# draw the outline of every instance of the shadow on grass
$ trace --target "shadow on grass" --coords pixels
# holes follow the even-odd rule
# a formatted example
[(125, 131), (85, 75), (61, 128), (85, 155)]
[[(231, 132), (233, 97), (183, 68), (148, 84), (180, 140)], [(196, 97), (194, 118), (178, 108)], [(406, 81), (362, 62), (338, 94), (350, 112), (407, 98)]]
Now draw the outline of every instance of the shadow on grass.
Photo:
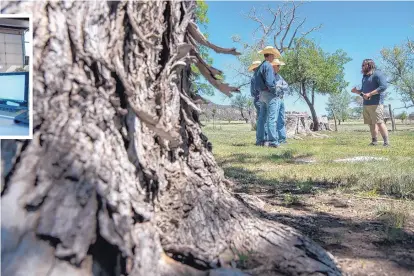
[[(258, 154), (238, 153), (234, 153), (227, 157), (223, 160), (218, 162), (219, 166), (223, 168), (226, 176), (231, 178), (242, 184), (244, 189), (276, 189), (281, 192), (304, 193), (310, 193), (318, 190), (340, 188), (346, 191), (353, 192), (357, 190), (369, 192), (374, 191), (380, 195), (384, 195), (399, 199), (414, 199), (414, 174), (408, 172), (401, 174), (385, 174), (365, 175), (360, 173), (352, 173), (344, 176), (332, 177), (327, 178), (320, 175), (314, 178), (310, 178), (305, 181), (296, 179), (296, 176), (284, 177), (277, 179), (265, 179), (258, 176), (259, 170), (250, 170), (243, 165), (262, 163), (269, 161), (280, 164), (295, 164), (304, 166), (313, 166), (322, 164), (313, 160), (311, 153), (299, 154), (296, 150), (287, 150), (265, 155)], [(291, 173), (299, 173), (296, 169)]]
[[(298, 157), (295, 152), (289, 151), (264, 156), (254, 155), (244, 153), (240, 154), (233, 154), (220, 164), (225, 172), (226, 177), (230, 178), (237, 183), (234, 189), (235, 194), (242, 200), (241, 195), (254, 195), (259, 197), (267, 207), (273, 206), (277, 209), (281, 207), (288, 208), (282, 213), (271, 213), (264, 211), (268, 208), (259, 208), (247, 202), (243, 202), (261, 217), (287, 225), (299, 230), (317, 242), (323, 247), (336, 255), (346, 258), (359, 258), (375, 260), (386, 260), (388, 264), (393, 263), (397, 269), (407, 271), (414, 269), (414, 234), (399, 228), (390, 228), (384, 221), (357, 220), (349, 219), (323, 212), (319, 212), (307, 203), (302, 202), (301, 198), (320, 192), (338, 188), (341, 184), (339, 180), (323, 181), (312, 179), (301, 181), (292, 176), (275, 179), (266, 179), (260, 176), (261, 170), (250, 170), (242, 166), (245, 164), (269, 160), (289, 162)], [(348, 204), (333, 197), (327, 204), (336, 208), (349, 208)], [(359, 250), (362, 244), (371, 249), (367, 250)], [(355, 186), (357, 179), (350, 179)], [(300, 157), (305, 158), (312, 156), (308, 154)], [(239, 163), (238, 166), (232, 166), (233, 163)]]
[(263, 179), (256, 174), (261, 171), (253, 172), (247, 169), (238, 167), (224, 167), (223, 169), (226, 176), (236, 181), (240, 187), (236, 188), (236, 192), (242, 192), (251, 194), (260, 193), (280, 194), (281, 193), (304, 194), (311, 194), (318, 191), (337, 188), (337, 184), (324, 181), (315, 181), (311, 179), (304, 181), (299, 181), (292, 177), (283, 177), (280, 179)]
[[(244, 153), (234, 153), (227, 157), (226, 157), (224, 161), (218, 162), (219, 166), (223, 166), (227, 164), (240, 163), (253, 163), (270, 161), (275, 162), (281, 162), (302, 164), (306, 162), (303, 161), (311, 158), (314, 155), (310, 153), (298, 154), (297, 150), (288, 149), (286, 150), (268, 155), (262, 155), (258, 154), (256, 155)], [(233, 143), (232, 146), (239, 147), (243, 147), (247, 145), (246, 143)]]
[(279, 153), (274, 153), (270, 155), (264, 157), (263, 159), (271, 161), (283, 160), (284, 161), (287, 163), (303, 163), (301, 162), (295, 162), (298, 160), (306, 159), (311, 157), (314, 155), (310, 153), (308, 153), (297, 155), (298, 151), (294, 150), (286, 150), (278, 154)]

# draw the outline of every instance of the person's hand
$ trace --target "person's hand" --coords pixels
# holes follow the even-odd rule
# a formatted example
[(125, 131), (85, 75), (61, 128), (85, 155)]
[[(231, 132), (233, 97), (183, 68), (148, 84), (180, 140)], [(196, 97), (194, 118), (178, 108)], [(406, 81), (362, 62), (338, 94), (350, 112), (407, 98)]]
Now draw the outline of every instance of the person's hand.
[(364, 93), (363, 97), (365, 100), (369, 100), (371, 98), (371, 94), (369, 93), (365, 94)]
[(359, 94), (360, 93), (358, 89), (355, 87), (353, 88), (352, 88), (351, 92), (354, 93)]

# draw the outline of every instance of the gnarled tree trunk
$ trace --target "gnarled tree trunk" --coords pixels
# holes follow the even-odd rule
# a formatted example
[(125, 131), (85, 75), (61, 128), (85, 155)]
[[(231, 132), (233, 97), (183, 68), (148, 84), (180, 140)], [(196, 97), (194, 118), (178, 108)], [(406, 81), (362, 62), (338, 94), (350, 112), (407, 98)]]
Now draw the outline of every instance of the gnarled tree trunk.
[(306, 85), (303, 81), (303, 83), (301, 83), (301, 95), (307, 104), (310, 110), (313, 122), (311, 129), (314, 131), (318, 131), (319, 129), (319, 122), (314, 105), (314, 93), (313, 89), (310, 93), (311, 95), (311, 100), (308, 96), (306, 89)]
[[(249, 273), (256, 275), (341, 275), (332, 258), (319, 246), (290, 227), (267, 220), (245, 200), (233, 196), (211, 152), (211, 145), (201, 131), (198, 121), (198, 109), (188, 96), (188, 82), (189, 64), (194, 61), (203, 74), (217, 87), (228, 94), (234, 89), (213, 78), (217, 71), (201, 61), (195, 46), (197, 40), (222, 53), (237, 53), (232, 49), (219, 48), (203, 40), (193, 22), (194, 2), (168, 2), (156, 1), (134, 2), (42, 2), (3, 4), (3, 13), (34, 12), (34, 139), (24, 141), (2, 140), (2, 271), (3, 275), (206, 275), (243, 275)], [(244, 272), (234, 268), (225, 270), (230, 265), (237, 266), (240, 254), (248, 255), (248, 261), (239, 266)]]

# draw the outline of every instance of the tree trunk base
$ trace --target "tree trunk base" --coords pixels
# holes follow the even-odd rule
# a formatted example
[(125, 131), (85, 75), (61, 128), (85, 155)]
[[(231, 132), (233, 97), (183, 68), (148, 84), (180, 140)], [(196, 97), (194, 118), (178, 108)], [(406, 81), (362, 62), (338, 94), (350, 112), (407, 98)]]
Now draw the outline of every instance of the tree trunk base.
[[(328, 138), (329, 136), (325, 134), (322, 134), (312, 131), (313, 125), (313, 121), (309, 119), (302, 115), (288, 114), (286, 118), (286, 125), (287, 137), (291, 139), (302, 140), (306, 137), (309, 136), (317, 138)], [(326, 122), (322, 119), (320, 125), (320, 130), (324, 129), (329, 131), (330, 127), (329, 122)]]
[(205, 64), (197, 50), (197, 44), (206, 45), (221, 53), (237, 54), (234, 49), (220, 48), (205, 40), (193, 23), (194, 2), (182, 1), (70, 2), (13, 2), (3, 4), (3, 13), (33, 13), (34, 36), (33, 77), (34, 134), (32, 141), (3, 140), (1, 144), (2, 166), (2, 271), (4, 275), (80, 275), (131, 275), (135, 276), (164, 275), (299, 275), (342, 275), (333, 257), (318, 245), (292, 228), (270, 220), (250, 201), (257, 199), (233, 195), (229, 190), (230, 182), (225, 179), (211, 152), (211, 144), (201, 130), (199, 123), (199, 108), (190, 100), (189, 65), (194, 62), (206, 78), (222, 91), (229, 93), (235, 89), (214, 78), (220, 71)]

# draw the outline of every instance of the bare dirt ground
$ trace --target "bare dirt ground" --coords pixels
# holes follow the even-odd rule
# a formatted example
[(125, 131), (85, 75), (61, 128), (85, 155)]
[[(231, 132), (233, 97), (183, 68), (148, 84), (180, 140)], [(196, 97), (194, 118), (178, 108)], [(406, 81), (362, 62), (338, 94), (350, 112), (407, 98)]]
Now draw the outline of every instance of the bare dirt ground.
[(394, 209), (407, 208), (406, 204), (397, 200), (381, 198), (365, 198), (333, 191), (325, 191), (320, 193), (303, 195), (293, 204), (286, 205), (286, 194), (280, 194), (274, 191), (245, 191), (237, 194), (239, 198), (252, 208), (256, 209), (262, 216), (291, 226), (301, 231), (334, 255), (346, 275), (394, 275), (399, 276), (414, 275), (414, 220), (412, 212), (406, 211), (409, 215), (402, 229), (390, 229), (378, 214), (378, 205), (392, 205)]

